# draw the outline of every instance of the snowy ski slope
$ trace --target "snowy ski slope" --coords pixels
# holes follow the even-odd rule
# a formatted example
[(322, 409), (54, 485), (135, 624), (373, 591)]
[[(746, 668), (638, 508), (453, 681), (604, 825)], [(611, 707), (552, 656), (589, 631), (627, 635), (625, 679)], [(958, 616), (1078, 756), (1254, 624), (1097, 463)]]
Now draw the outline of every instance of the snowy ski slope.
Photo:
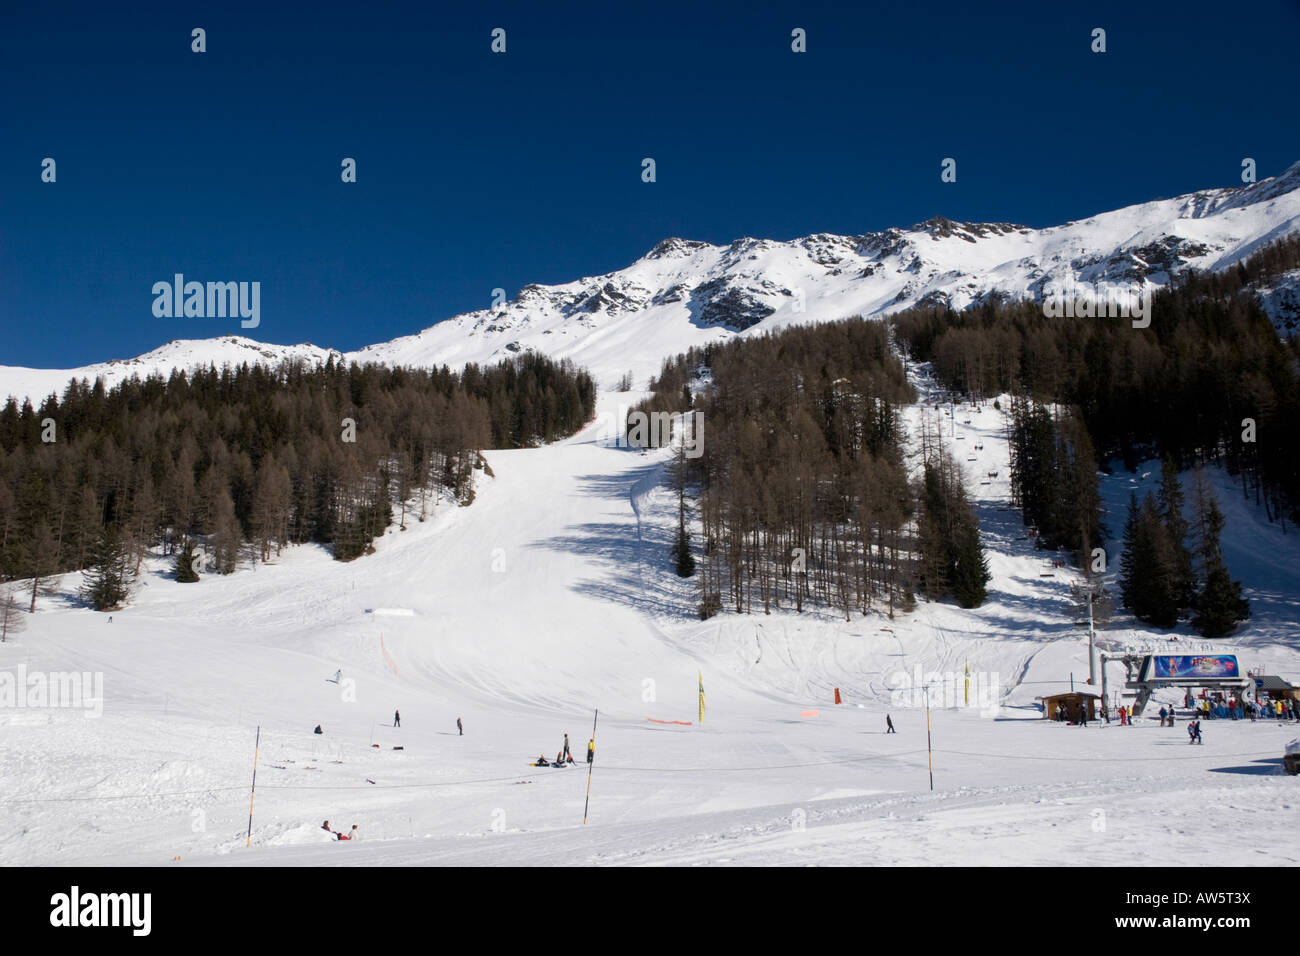
[[(1006, 501), (1006, 480), (980, 485), (976, 476), (1007, 459), (1000, 413), (957, 408), (956, 433), (985, 447), (967, 469), (990, 545), (990, 602), (976, 611), (923, 603), (914, 615), (762, 614), (694, 619), (692, 589), (667, 568), (676, 501), (662, 479), (666, 454), (617, 448), (601, 422), (553, 447), (486, 453), (492, 471), (468, 509), (442, 504), (429, 522), (385, 535), (374, 555), (341, 565), (314, 547), (290, 549), (275, 563), (181, 586), (155, 561), (133, 603), (111, 621), (78, 605), (70, 575), (14, 642), (0, 646), (0, 670), (102, 672), (102, 717), (66, 710), (0, 709), (0, 864), (204, 865), (910, 864), (1133, 863), (1289, 864), (1300, 858), (1294, 826), (1298, 779), (1280, 775), (1280, 757), (1295, 725), (1207, 723), (1204, 746), (1189, 748), (1182, 727), (1064, 726), (1039, 720), (1033, 698), (1087, 676), (1084, 632), (1070, 623), (1063, 571), (1050, 578)], [(1256, 615), (1240, 636), (1219, 646), (1249, 665), (1300, 677), (1295, 604), (1300, 591), (1298, 547), (1224, 484), (1228, 565), (1249, 584)], [(531, 768), (539, 752), (554, 756), (566, 731), (581, 762), (595, 707), (601, 709), (589, 823), (582, 824), (586, 768)], [(934, 792), (929, 791), (925, 710), (918, 695), (890, 691), (918, 667), (933, 686)], [(1147, 486), (1159, 473), (1106, 480), (1113, 533), (1130, 485)], [(986, 697), (964, 708), (952, 681), (968, 664)], [(255, 727), (262, 731), (251, 847), (246, 848)], [(327, 817), (336, 830), (359, 825), (359, 843), (336, 843), (318, 828)], [(696, 720), (696, 678), (702, 671), (709, 705), (703, 724), (653, 723)], [(1118, 625), (1106, 637), (1125, 644), (1164, 640)], [(914, 434), (921, 414), (954, 423), (925, 399), (909, 413)], [(605, 396), (602, 415), (636, 396)], [(883, 734), (887, 712), (899, 733)]]

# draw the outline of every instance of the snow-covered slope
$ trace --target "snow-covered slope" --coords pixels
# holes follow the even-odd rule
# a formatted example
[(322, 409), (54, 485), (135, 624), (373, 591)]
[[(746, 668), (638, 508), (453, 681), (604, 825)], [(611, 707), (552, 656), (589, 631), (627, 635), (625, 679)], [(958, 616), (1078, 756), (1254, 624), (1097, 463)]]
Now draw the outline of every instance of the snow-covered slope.
[(1287, 272), (1273, 279), (1258, 289), (1260, 303), (1279, 332), (1285, 335), (1295, 332), (1300, 325), (1300, 268)]
[[(1300, 863), (1293, 822), (1298, 783), (1278, 767), (1294, 723), (1207, 722), (1204, 746), (1189, 748), (1183, 726), (1070, 726), (1041, 720), (1033, 699), (1087, 677), (1086, 640), (1066, 606), (1069, 580), (1027, 541), (1002, 479), (983, 485), (979, 476), (1006, 463), (1005, 420), (994, 408), (958, 410), (957, 422), (924, 402), (908, 411), (913, 434), (922, 415), (938, 418), (977, 462), (963, 461), (991, 554), (989, 603), (974, 611), (923, 602), (914, 614), (729, 613), (702, 622), (692, 612), (695, 582), (677, 579), (667, 561), (678, 509), (664, 476), (670, 450), (642, 455), (611, 443), (607, 418), (560, 445), (486, 453), (493, 472), (469, 508), (442, 504), (430, 521), (379, 538), (376, 554), (343, 565), (313, 546), (289, 549), (273, 563), (179, 585), (155, 557), (132, 604), (107, 620), (74, 598), (76, 576), (68, 574), (15, 641), (0, 645), (0, 669), (25, 677), (101, 674), (98, 718), (69, 707), (0, 707), (0, 863), (331, 865), (1047, 863), (1269, 865)], [(1293, 602), (1300, 589), (1300, 539), (1282, 534), (1225, 483), (1226, 557), (1255, 605), (1248, 628), (1214, 648), (1293, 679), (1300, 665)], [(581, 762), (596, 707), (600, 712), (588, 824), (583, 825), (586, 769), (532, 768), (538, 752), (554, 755), (567, 732)], [(1187, 630), (1174, 645), (1128, 621), (1107, 628), (1104, 640), (1194, 653)], [(1154, 475), (1108, 477), (1104, 487), (1112, 529), (1130, 488), (1149, 488)], [(245, 849), (254, 738), (261, 740), (251, 849)], [(319, 825), (328, 818), (335, 829), (361, 828), (358, 845), (332, 843)], [(697, 721), (698, 674), (708, 694), (705, 720)], [(962, 700), (966, 665), (972, 675), (971, 707)], [(1123, 669), (1113, 664), (1111, 691), (1121, 692)], [(930, 715), (914, 678), (930, 686)], [(930, 791), (927, 728), (935, 749)], [(884, 734), (887, 712), (899, 732)]]
[[(1279, 176), (1245, 186), (1215, 189), (1144, 203), (1051, 228), (1035, 229), (1002, 223), (957, 223), (940, 217), (912, 227), (854, 236), (819, 234), (790, 241), (742, 238), (726, 246), (670, 238), (624, 269), (555, 286), (529, 285), (503, 306), (455, 316), (415, 334), (347, 353), (347, 359), (420, 366), (496, 361), (530, 348), (589, 367), (606, 389), (629, 370), (639, 383), (658, 370), (662, 359), (695, 344), (798, 322), (881, 315), (920, 303), (941, 302), (960, 308), (992, 299), (1040, 297), (1046, 288), (1073, 283), (1166, 282), (1171, 274), (1189, 268), (1222, 270), (1266, 243), (1300, 228), (1300, 166), (1298, 162)], [(324, 358), (325, 350), (309, 346), (264, 346), (243, 338), (228, 337), (209, 341), (172, 343), (137, 359), (87, 368), (49, 371), (0, 367), (0, 395), (41, 396), (62, 387), (68, 378), (104, 374), (110, 383), (121, 375), (193, 364), (235, 362), (259, 358), (272, 362), (290, 354)], [(1288, 306), (1275, 294), (1279, 315)]]
[(0, 366), (0, 402), (12, 395), (19, 399), (30, 398), (35, 406), (50, 393), (61, 395), (71, 379), (102, 380), (107, 388), (134, 375), (143, 378), (152, 373), (167, 375), (173, 370), (187, 370), (196, 367), (253, 364), (275, 365), (291, 359), (299, 359), (311, 364), (324, 363), (331, 354), (337, 361), (343, 357), (340, 352), (307, 344), (287, 346), (262, 343), (243, 337), (231, 335), (219, 338), (202, 340), (173, 340), (156, 349), (132, 359), (112, 360), (76, 369), (40, 369)]

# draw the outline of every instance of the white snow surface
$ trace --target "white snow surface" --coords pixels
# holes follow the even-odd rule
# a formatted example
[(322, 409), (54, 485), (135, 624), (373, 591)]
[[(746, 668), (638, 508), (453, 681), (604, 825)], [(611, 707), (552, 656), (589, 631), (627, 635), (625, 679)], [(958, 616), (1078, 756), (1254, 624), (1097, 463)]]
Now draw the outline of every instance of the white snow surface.
[[(1034, 549), (1007, 500), (1004, 417), (991, 407), (956, 409), (957, 422), (924, 399), (907, 413), (914, 436), (922, 414), (944, 422), (977, 502), (993, 573), (988, 604), (973, 611), (923, 602), (913, 614), (723, 613), (704, 623), (693, 614), (694, 584), (674, 577), (668, 563), (677, 503), (664, 478), (668, 450), (644, 454), (614, 446), (600, 420), (568, 441), (541, 448), (486, 453), (494, 478), (481, 477), (472, 506), (441, 505), (426, 522), (388, 530), (374, 554), (344, 565), (314, 546), (288, 549), (272, 563), (178, 585), (161, 556), (150, 560), (132, 605), (108, 617), (81, 606), (70, 574), (13, 642), (0, 645), (0, 670), (31, 674), (102, 673), (102, 717), (66, 708), (0, 708), (0, 865), (712, 865), (941, 864), (1286, 865), (1300, 861), (1295, 825), (1300, 779), (1283, 775), (1280, 760), (1296, 728), (1273, 721), (1206, 721), (1203, 745), (1190, 746), (1183, 726), (1096, 724), (1083, 728), (1042, 721), (1034, 699), (1087, 678), (1086, 631), (1070, 624), (1067, 574)], [(1300, 594), (1300, 536), (1269, 525), (1226, 476), (1215, 475), (1230, 530), (1224, 548), (1232, 572), (1247, 582), (1255, 614), (1240, 634), (1212, 646), (1261, 671), (1300, 677), (1295, 605)], [(1184, 628), (1173, 643), (1121, 616), (1101, 635), (1108, 644), (1187, 652), (1203, 646)], [(600, 713), (586, 824), (587, 768), (531, 768), (539, 752), (554, 757), (566, 732), (581, 765), (596, 707)], [(1129, 490), (1152, 488), (1159, 468), (1104, 480), (1110, 529), (1118, 535)], [(918, 668), (933, 690), (929, 716), (920, 696), (890, 690)], [(319, 828), (326, 818), (337, 831), (359, 826), (359, 842), (337, 843)], [(249, 806), (258, 726), (257, 789), (249, 843)], [(969, 664), (975, 706), (963, 706), (961, 678)], [(696, 714), (699, 674), (708, 696), (704, 722)], [(1122, 668), (1111, 665), (1112, 690), (1122, 690)], [(933, 737), (933, 791), (927, 752), (927, 726)]]

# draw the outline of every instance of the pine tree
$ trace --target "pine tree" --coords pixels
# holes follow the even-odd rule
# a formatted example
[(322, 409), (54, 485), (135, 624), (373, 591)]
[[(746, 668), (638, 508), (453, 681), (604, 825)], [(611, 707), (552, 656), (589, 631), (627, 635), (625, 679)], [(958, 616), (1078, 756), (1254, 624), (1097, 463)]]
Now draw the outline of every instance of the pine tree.
[(987, 560), (982, 549), (978, 527), (973, 521), (962, 521), (955, 542), (952, 578), (953, 593), (960, 606), (967, 609), (979, 607), (987, 597), (986, 585), (990, 578)]
[(920, 497), (917, 522), (917, 541), (918, 558), (917, 575), (920, 592), (929, 600), (940, 600), (948, 592), (950, 584), (947, 539), (947, 528), (946, 501), (942, 490), (940, 470), (933, 464), (927, 463), (924, 469), (922, 493)]
[(1178, 559), (1155, 497), (1149, 493), (1140, 506), (1132, 496), (1124, 536), (1124, 550), (1121, 560), (1121, 595), (1124, 603), (1138, 619), (1162, 628), (1172, 628), (1177, 624), (1180, 608)]
[(1122, 605), (1130, 610), (1134, 609), (1141, 583), (1140, 556), (1136, 553), (1139, 529), (1139, 510), (1136, 494), (1131, 492), (1123, 536), (1123, 548), (1120, 561), (1119, 587)]
[(1220, 538), (1224, 520), (1214, 497), (1202, 480), (1197, 487), (1197, 497), (1199, 532), (1198, 551), (1204, 575), (1204, 585), (1195, 600), (1196, 613), (1191, 623), (1199, 633), (1208, 638), (1216, 638), (1232, 633), (1239, 622), (1248, 618), (1250, 614), (1249, 602), (1243, 597), (1241, 583), (1232, 579), (1223, 560), (1220, 544)]
[(91, 550), (88, 570), (83, 573), (84, 582), (80, 593), (99, 611), (117, 609), (129, 596), (132, 582), (129, 564), (129, 556), (120, 531), (115, 525), (108, 525), (103, 529)]
[(945, 452), (939, 452), (933, 461), (925, 465), (921, 514), (918, 519), (919, 576), (923, 592), (933, 600), (951, 593), (963, 608), (977, 608), (987, 597), (986, 586), (990, 575), (981, 544), (977, 519), (964, 491), (959, 468)]
[(1177, 466), (1169, 455), (1162, 462), (1162, 478), (1158, 498), (1162, 521), (1168, 536), (1174, 563), (1174, 592), (1176, 601), (1180, 610), (1191, 606), (1195, 596), (1195, 579), (1191, 552), (1186, 545), (1189, 527), (1184, 514), (1184, 496), (1179, 479)]
[(47, 590), (47, 578), (57, 566), (59, 547), (57, 541), (47, 525), (42, 520), (35, 527), (26, 543), (26, 551), (28, 559), (28, 572), (31, 582), (29, 613), (35, 612), (38, 593)]
[(1222, 561), (1211, 565), (1207, 571), (1205, 583), (1197, 599), (1197, 611), (1191, 622), (1200, 635), (1209, 638), (1222, 637), (1233, 632), (1239, 622), (1248, 618), (1250, 613), (1249, 602), (1243, 597), (1241, 583), (1232, 579)]
[(687, 578), (693, 576), (695, 572), (695, 562), (689, 546), (689, 536), (686, 530), (684, 522), (680, 522), (677, 535), (673, 550), (675, 571), (679, 577)]
[(235, 571), (238, 564), (243, 537), (230, 494), (225, 487), (220, 487), (213, 502), (212, 525), (212, 533), (209, 540), (215, 559), (216, 571), (221, 574), (229, 574)]
[(1135, 545), (1135, 563), (1138, 570), (1138, 583), (1133, 600), (1132, 609), (1138, 618), (1157, 627), (1168, 629), (1177, 625), (1180, 609), (1180, 573), (1178, 559), (1154, 495), (1148, 494), (1140, 507)]
[(0, 588), (0, 643), (6, 642), (11, 635), (18, 633), (24, 629), (26, 624), (18, 597), (11, 588)]
[(192, 583), (199, 581), (199, 576), (194, 566), (197, 556), (195, 552), (195, 544), (192, 538), (186, 535), (183, 540), (181, 549), (176, 558), (175, 564), (176, 580), (182, 583)]
[(688, 469), (684, 443), (679, 441), (673, 469), (673, 476), (679, 496), (679, 520), (677, 534), (673, 549), (673, 556), (675, 571), (679, 577), (686, 578), (693, 576), (695, 572), (695, 562), (689, 546), (689, 534), (686, 527), (685, 489)]

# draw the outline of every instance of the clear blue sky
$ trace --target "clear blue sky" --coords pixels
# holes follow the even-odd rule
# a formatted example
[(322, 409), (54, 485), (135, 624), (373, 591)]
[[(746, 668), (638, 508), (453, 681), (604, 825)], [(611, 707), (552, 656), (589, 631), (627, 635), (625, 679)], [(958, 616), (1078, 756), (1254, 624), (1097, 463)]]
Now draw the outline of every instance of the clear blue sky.
[[(933, 217), (1049, 225), (1138, 201), (1238, 183), (1242, 157), (1256, 158), (1261, 179), (1300, 159), (1295, 60), (1300, 33), (1300, 3), (1262, 0), (1247, 5), (1104, 3), (971, 4), (677, 3), (611, 3), (211, 4), (5, 3), (0, 9), (0, 364), (66, 367), (139, 354), (170, 339), (241, 333), (237, 319), (154, 318), (151, 285), (180, 271), (197, 280), (262, 282), (260, 340), (354, 348), (418, 330), (453, 314), (489, 305), (492, 288), (558, 282), (622, 268), (670, 234), (722, 243), (744, 235), (785, 239), (820, 231), (855, 234)], [(958, 182), (941, 184), (938, 164), (947, 155), (958, 159)], [(507, 29), (507, 54), (489, 52), (492, 28)], [(344, 156), (358, 160), (358, 183), (339, 181)], [(1090, 53), (1090, 32), (1107, 29), (1108, 53)], [(208, 52), (191, 53), (190, 30), (206, 28)], [(40, 182), (41, 159), (56, 159), (58, 183)], [(807, 29), (808, 53), (789, 50), (794, 27)], [(640, 162), (656, 159), (659, 182), (642, 184)]]

